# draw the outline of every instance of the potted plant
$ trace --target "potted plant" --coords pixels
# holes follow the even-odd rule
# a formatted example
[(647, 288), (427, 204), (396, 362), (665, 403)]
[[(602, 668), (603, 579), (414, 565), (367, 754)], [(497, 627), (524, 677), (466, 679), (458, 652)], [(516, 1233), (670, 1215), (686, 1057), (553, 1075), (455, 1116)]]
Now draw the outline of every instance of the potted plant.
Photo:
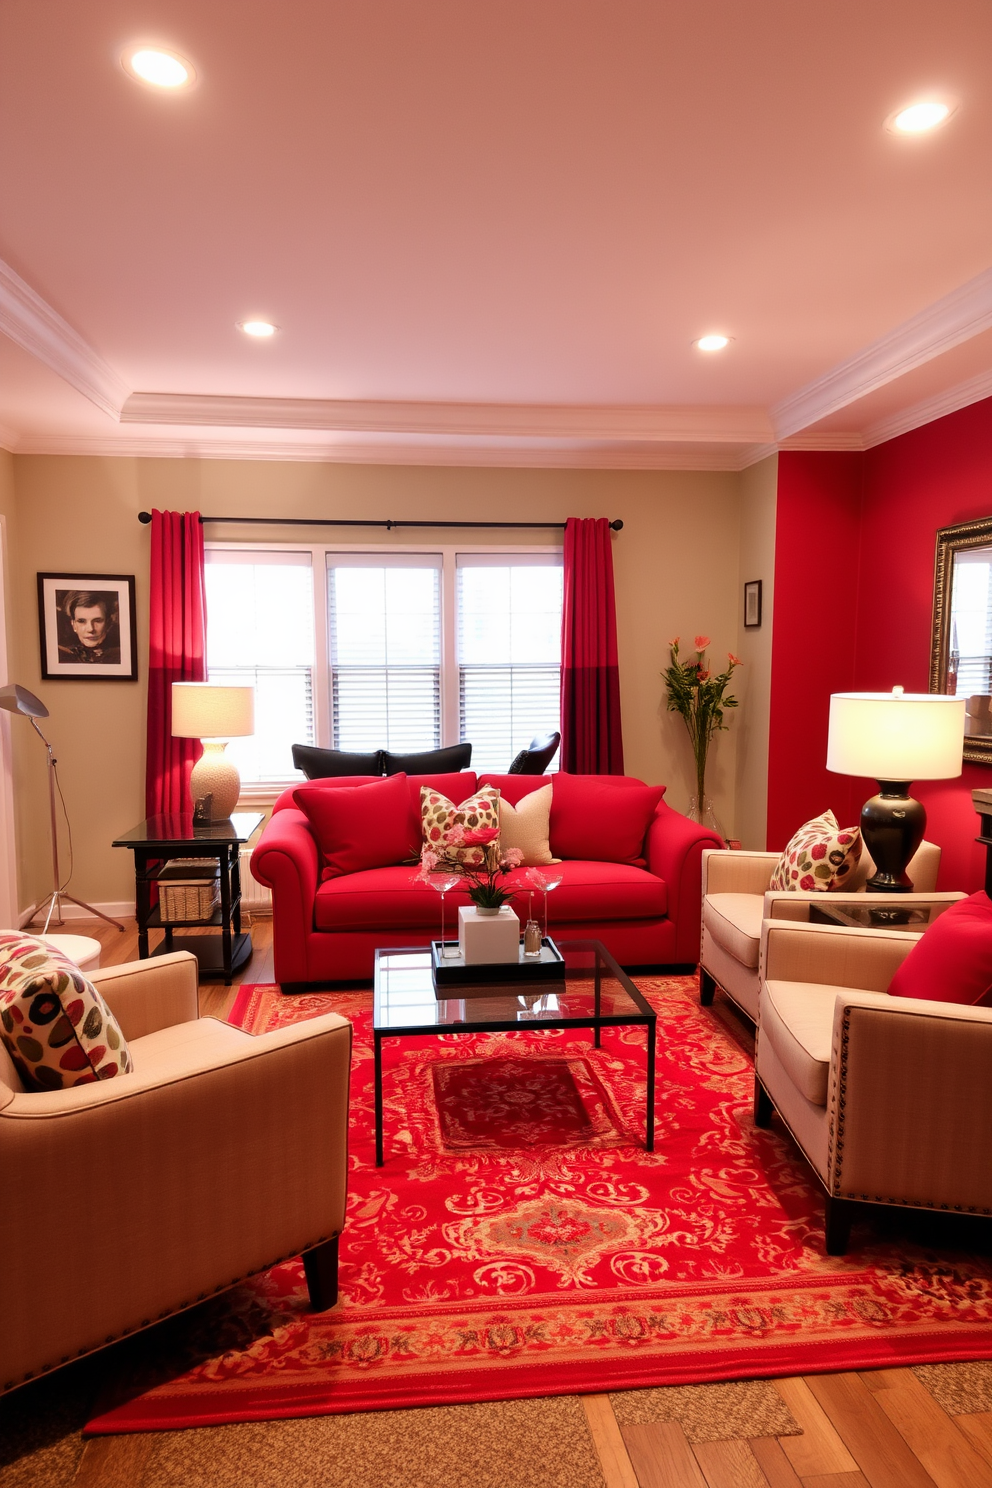
[[(456, 823), (443, 834), (438, 845), (424, 847), (421, 854), (419, 877), (427, 881), (431, 874), (449, 873), (461, 875), (469, 897), (482, 915), (496, 915), (503, 904), (513, 898), (513, 891), (501, 887), (499, 880), (521, 863), (523, 855), (519, 848), (500, 852), (499, 828), (482, 828), (472, 831)], [(467, 848), (479, 848), (480, 862), (465, 862), (460, 853)]]
[(732, 653), (728, 653), (727, 668), (715, 675), (706, 664), (705, 651), (710, 643), (708, 636), (695, 636), (695, 658), (682, 661), (679, 652), (679, 636), (670, 641), (670, 666), (661, 673), (665, 684), (667, 710), (681, 715), (688, 732), (693, 751), (696, 776), (696, 791), (687, 814), (692, 819), (710, 826), (723, 836), (715, 820), (711, 802), (705, 797), (705, 781), (708, 751), (714, 734), (727, 728), (724, 722), (724, 709), (738, 707), (738, 700), (726, 691), (736, 667), (744, 664)]

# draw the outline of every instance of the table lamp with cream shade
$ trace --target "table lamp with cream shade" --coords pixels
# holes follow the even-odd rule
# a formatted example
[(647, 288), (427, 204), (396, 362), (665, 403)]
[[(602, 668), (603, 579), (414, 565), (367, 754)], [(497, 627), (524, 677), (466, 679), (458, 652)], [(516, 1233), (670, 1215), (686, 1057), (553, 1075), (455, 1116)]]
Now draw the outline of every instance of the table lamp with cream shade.
[(240, 791), (240, 779), (237, 768), (224, 752), (229, 738), (248, 736), (254, 734), (254, 688), (201, 682), (172, 683), (172, 736), (200, 739), (203, 743), (203, 755), (193, 768), (190, 783), (196, 820), (225, 821), (235, 811)]
[(860, 825), (864, 842), (877, 870), (866, 886), (869, 891), (886, 893), (911, 892), (913, 885), (905, 870), (923, 839), (927, 816), (924, 806), (908, 794), (911, 781), (956, 778), (962, 771), (966, 698), (938, 694), (909, 694), (897, 685), (890, 693), (843, 693), (831, 695), (826, 769), (843, 774), (876, 778), (880, 791), (863, 805)]

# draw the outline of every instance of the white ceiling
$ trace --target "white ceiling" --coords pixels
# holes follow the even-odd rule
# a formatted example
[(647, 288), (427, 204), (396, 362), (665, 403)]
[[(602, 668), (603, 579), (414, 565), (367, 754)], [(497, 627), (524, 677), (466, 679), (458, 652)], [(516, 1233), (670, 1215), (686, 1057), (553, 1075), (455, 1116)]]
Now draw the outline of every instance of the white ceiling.
[[(451, 0), (282, 0), (5, 0), (0, 19), (0, 442), (16, 450), (541, 464), (739, 468), (786, 439), (813, 447), (864, 447), (992, 391), (991, 8), (982, 0), (937, 7), (917, 1), (673, 0), (504, 0), (488, 7)], [(131, 39), (173, 46), (196, 64), (195, 88), (167, 96), (132, 81), (117, 60)], [(960, 100), (951, 122), (927, 138), (896, 138), (882, 127), (892, 109), (935, 91)], [(280, 325), (271, 343), (249, 343), (234, 323), (257, 314)], [(690, 342), (714, 328), (734, 337), (726, 353), (704, 356)]]

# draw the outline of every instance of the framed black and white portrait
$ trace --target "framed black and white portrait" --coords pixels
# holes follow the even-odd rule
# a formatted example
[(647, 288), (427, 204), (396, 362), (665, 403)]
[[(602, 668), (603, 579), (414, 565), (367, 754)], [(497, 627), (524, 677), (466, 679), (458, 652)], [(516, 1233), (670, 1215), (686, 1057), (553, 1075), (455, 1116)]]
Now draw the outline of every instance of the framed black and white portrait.
[(136, 680), (137, 672), (134, 576), (38, 573), (38, 591), (42, 678), (46, 680), (67, 679), (100, 680)]
[(744, 586), (744, 628), (757, 628), (761, 626), (762, 620), (762, 580), (747, 581)]

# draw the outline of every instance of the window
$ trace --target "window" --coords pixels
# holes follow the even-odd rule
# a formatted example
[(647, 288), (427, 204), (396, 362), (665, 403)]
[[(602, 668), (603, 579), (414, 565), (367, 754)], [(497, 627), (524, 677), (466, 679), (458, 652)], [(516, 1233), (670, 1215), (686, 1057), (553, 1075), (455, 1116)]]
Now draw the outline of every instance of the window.
[(526, 747), (534, 736), (557, 730), (560, 716), (560, 638), (562, 595), (562, 568), (543, 557), (530, 564), (489, 555), (459, 555), (457, 562), (457, 628), (460, 738), (473, 741), (473, 763), (479, 771), (504, 771), (519, 750)]
[(366, 555), (327, 554), (327, 583), (333, 748), (364, 752), (384, 747), (396, 753), (439, 747), (441, 734), (440, 696), (441, 632), (440, 584), (441, 560), (422, 555), (384, 559)]
[(276, 782), (292, 778), (291, 744), (314, 741), (314, 611), (311, 555), (307, 552), (237, 551), (210, 548), (206, 551), (207, 637), (207, 669), (210, 682), (254, 685), (256, 697), (254, 737), (231, 739), (227, 750), (245, 783)]
[(361, 752), (382, 748), (410, 753), (469, 739), (476, 770), (502, 772), (533, 737), (559, 727), (562, 573), (559, 551), (343, 550), (319, 546), (294, 550), (212, 545), (207, 548), (208, 674), (211, 680), (249, 682), (256, 686), (256, 736), (228, 746), (248, 790), (300, 778), (291, 765), (291, 744), (298, 742)]

